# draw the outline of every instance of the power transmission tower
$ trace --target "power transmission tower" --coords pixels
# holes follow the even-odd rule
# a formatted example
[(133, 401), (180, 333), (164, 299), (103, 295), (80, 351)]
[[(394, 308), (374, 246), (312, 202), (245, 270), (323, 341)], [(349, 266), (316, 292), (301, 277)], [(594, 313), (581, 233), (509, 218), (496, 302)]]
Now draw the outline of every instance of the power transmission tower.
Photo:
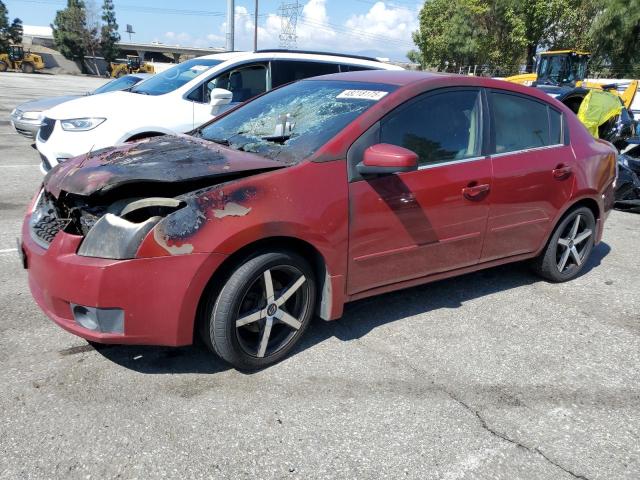
[(280, 42), (280, 47), (288, 49), (296, 49), (297, 36), (296, 32), (298, 17), (301, 13), (302, 6), (300, 5), (298, 0), (294, 2), (282, 2), (278, 10), (281, 18), (281, 32), (279, 36)]

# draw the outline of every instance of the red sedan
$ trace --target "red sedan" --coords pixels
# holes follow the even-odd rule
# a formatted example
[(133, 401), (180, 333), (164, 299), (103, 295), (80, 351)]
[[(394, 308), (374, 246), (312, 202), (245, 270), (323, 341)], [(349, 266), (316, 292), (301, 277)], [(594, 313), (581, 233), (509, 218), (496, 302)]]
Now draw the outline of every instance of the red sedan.
[(324, 76), (284, 86), (244, 104), (188, 135), (160, 137), (88, 154), (64, 163), (49, 173), (29, 210), (23, 226), (22, 249), (33, 296), (45, 313), (66, 330), (94, 342), (125, 344), (188, 345), (198, 332), (213, 351), (237, 368), (261, 368), (283, 358), (299, 340), (314, 315), (329, 321), (340, 317), (346, 302), (510, 262), (529, 260), (541, 277), (556, 283), (578, 276), (602, 235), (603, 225), (612, 206), (617, 154), (609, 143), (593, 139), (569, 109), (540, 91), (490, 79), (413, 72), (367, 71)]

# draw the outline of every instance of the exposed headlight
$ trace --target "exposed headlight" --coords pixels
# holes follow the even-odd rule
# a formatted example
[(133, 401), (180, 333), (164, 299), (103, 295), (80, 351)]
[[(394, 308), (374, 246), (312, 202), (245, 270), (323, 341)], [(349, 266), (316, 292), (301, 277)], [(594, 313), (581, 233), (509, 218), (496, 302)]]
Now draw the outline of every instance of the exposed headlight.
[(108, 212), (95, 223), (82, 242), (78, 250), (78, 255), (82, 256), (113, 259), (129, 259), (134, 258), (138, 248), (149, 231), (161, 220), (161, 216), (154, 216), (140, 223), (135, 223), (119, 217)]
[(68, 131), (88, 131), (94, 129), (106, 120), (105, 118), (79, 118), (73, 119), (61, 120), (61, 126), (63, 130)]
[(27, 120), (41, 120), (42, 116), (42, 112), (34, 111), (25, 111), (27, 112), (22, 112), (22, 114), (21, 118)]
[(42, 187), (41, 186), (39, 192), (35, 195), (32, 201), (31, 208), (31, 213), (35, 212), (35, 211), (40, 203), (41, 200), (44, 193), (44, 188)]

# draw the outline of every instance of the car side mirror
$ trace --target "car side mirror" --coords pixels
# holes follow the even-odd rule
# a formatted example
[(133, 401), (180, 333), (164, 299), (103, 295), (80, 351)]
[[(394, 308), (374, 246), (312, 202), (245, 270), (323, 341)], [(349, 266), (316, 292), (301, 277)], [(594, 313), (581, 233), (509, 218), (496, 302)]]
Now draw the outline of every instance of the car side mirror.
[(356, 167), (358, 172), (363, 176), (372, 175), (390, 174), (404, 172), (415, 171), (418, 167), (418, 156), (415, 152), (399, 146), (384, 143), (380, 143), (369, 147), (364, 152), (363, 159)]

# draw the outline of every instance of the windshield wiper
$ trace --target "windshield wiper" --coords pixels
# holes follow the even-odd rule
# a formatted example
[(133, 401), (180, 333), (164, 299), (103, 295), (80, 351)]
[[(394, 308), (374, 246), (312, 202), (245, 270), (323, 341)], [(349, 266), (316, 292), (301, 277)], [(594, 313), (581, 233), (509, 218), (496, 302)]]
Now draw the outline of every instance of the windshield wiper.
[[(206, 140), (225, 146), (230, 146), (231, 144), (228, 139), (212, 138), (206, 138)], [(195, 133), (200, 134), (201, 134), (201, 130), (197, 129)]]

